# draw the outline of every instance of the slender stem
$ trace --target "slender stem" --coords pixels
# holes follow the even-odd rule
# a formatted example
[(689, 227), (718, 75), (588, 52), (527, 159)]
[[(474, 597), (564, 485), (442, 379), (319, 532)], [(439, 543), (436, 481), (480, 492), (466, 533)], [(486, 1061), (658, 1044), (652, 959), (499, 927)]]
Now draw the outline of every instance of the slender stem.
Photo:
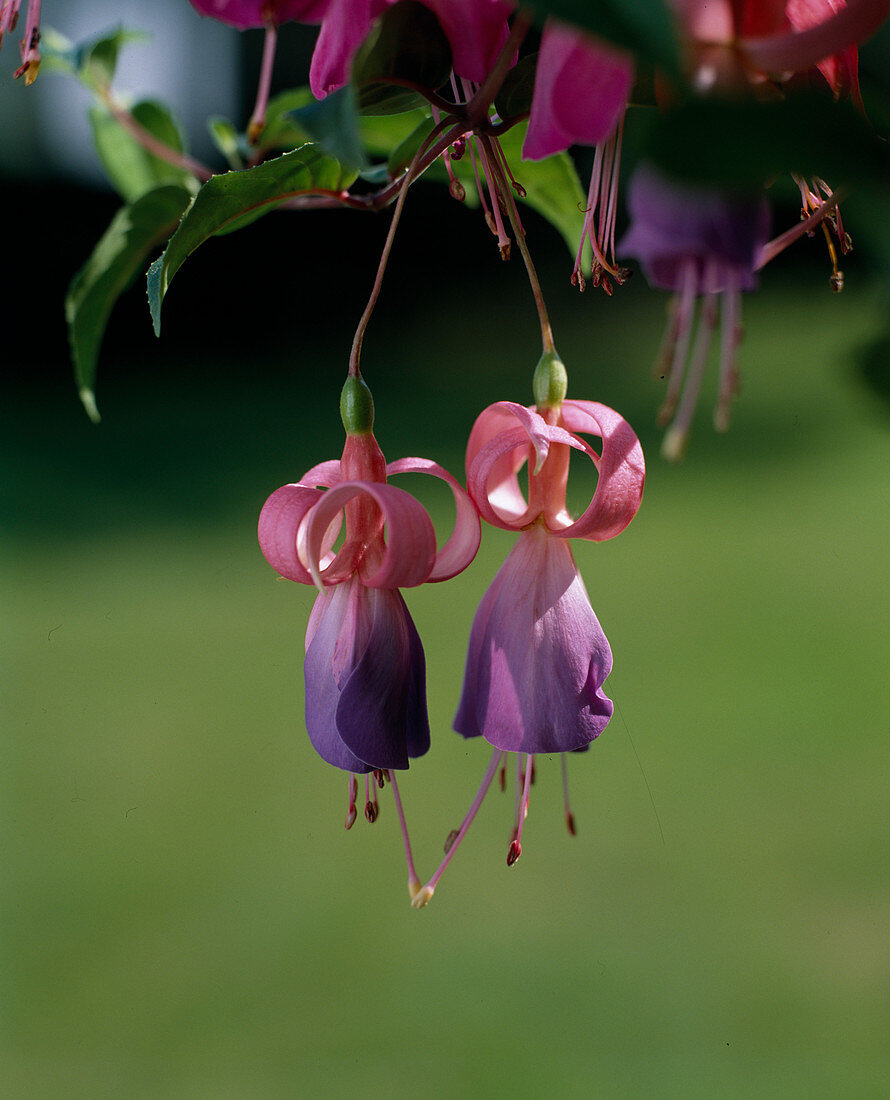
[(423, 908), (433, 895), (438, 882), (457, 850), (474, 819), (497, 772), (503, 753), (501, 749), (495, 749), (490, 760), (481, 784), (467, 813), (459, 829), (444, 858), (430, 879), (417, 893), (412, 902), (415, 908)]
[(248, 127), (248, 141), (252, 144), (256, 143), (265, 125), (265, 117), (268, 103), (277, 42), (277, 27), (271, 22), (266, 28), (261, 65), (258, 83), (256, 103)]
[(492, 140), (488, 135), (482, 133), (477, 136), (481, 146), (488, 149), (492, 172), (498, 179), (500, 193), (504, 200), (508, 217), (513, 228), (516, 242), (525, 264), (540, 323), (543, 348), (545, 352), (554, 352), (555, 348), (549, 316), (540, 283), (525, 237), (512, 191), (497, 158), (493, 153), (491, 144)]
[(384, 245), (370, 297), (360, 320), (354, 337), (349, 360), (349, 376), (360, 377), (360, 357), (363, 337), (379, 296), (385, 271), (397, 228), (411, 182), (415, 178), (424, 153), (446, 124), (440, 123), (420, 147), (411, 162), (403, 178), (403, 183), (398, 198)]
[(754, 268), (758, 270), (772, 260), (792, 243), (809, 232), (823, 221), (825, 217), (835, 209), (842, 198), (842, 192), (838, 191), (823, 203), (808, 217), (764, 245)]
[(399, 792), (394, 770), (389, 770), (389, 774), (404, 844), (409, 880), (408, 885), (409, 893), (412, 899), (416, 896), (421, 887), (420, 879), (416, 873), (407, 825)]
[(114, 97), (109, 87), (99, 90), (101, 100), (119, 124), (149, 153), (191, 173), (202, 180), (209, 180), (213, 174), (208, 167), (159, 140), (139, 123)]

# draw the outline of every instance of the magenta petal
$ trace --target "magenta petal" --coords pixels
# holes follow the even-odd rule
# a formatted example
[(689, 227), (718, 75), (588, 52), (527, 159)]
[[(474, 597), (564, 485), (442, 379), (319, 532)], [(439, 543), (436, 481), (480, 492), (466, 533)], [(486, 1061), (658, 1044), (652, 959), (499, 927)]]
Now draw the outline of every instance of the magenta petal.
[[(380, 508), (386, 524), (386, 547), (382, 561), (370, 576), (363, 577), (363, 582), (367, 587), (384, 588), (412, 587), (424, 582), (431, 572), (436, 553), (435, 534), (431, 520), (422, 505), (407, 492), (387, 484), (354, 481), (341, 483), (326, 492), (308, 518), (305, 525), (306, 554), (310, 572), (317, 586), (334, 575), (340, 581), (344, 570), (353, 568), (351, 560), (345, 563), (340, 559), (346, 548), (323, 571), (320, 566), (325, 534), (333, 520), (348, 501), (363, 493), (369, 495)], [(348, 531), (351, 542), (360, 532)]]
[(537, 160), (565, 150), (573, 144), (595, 145), (610, 136), (624, 110), (633, 79), (633, 64), (628, 56), (561, 22), (547, 20), (538, 56), (529, 125), (523, 148), (523, 159)]
[(442, 549), (437, 553), (433, 569), (426, 579), (430, 582), (444, 581), (463, 571), (475, 557), (481, 541), (481, 526), (476, 507), (462, 487), (448, 471), (432, 461), (420, 458), (403, 458), (387, 465), (387, 476), (410, 472), (418, 472), (430, 474), (444, 480), (452, 490), (456, 509), (455, 525), (452, 534)]
[(599, 403), (580, 400), (567, 400), (562, 404), (561, 421), (569, 431), (600, 436), (602, 440), (602, 454), (598, 462), (598, 480), (596, 490), (589, 506), (575, 522), (553, 533), (562, 538), (582, 537), (594, 541), (604, 541), (616, 536), (630, 523), (640, 506), (645, 480), (645, 463), (642, 448), (632, 428), (617, 412)]
[(189, 0), (200, 14), (212, 17), (240, 29), (265, 26), (270, 23), (277, 24), (292, 20), (313, 23), (321, 20), (330, 0)]
[(297, 550), (297, 539), (301, 522), (308, 513), (323, 497), (321, 490), (298, 484), (284, 485), (271, 494), (261, 510), (258, 525), (258, 540), (264, 556), (271, 566), (282, 576), (301, 583), (312, 584), (314, 580), (300, 559)]
[(481, 602), (472, 627), (461, 700), (453, 727), (465, 737), (482, 736), (498, 749), (519, 752), (564, 752), (582, 748), (600, 734), (612, 716), (612, 704), (601, 688), (612, 667), (611, 650), (594, 613), (566, 542), (552, 538), (539, 526), (522, 533)]
[(316, 98), (321, 99), (348, 82), (353, 57), (368, 33), (375, 20), (394, 0), (330, 0), (313, 53), (310, 68), (310, 87)]
[(451, 46), (454, 72), (458, 76), (480, 83), (485, 80), (509, 34), (507, 20), (515, 5), (502, 0), (420, 0), (434, 12)]
[(319, 596), (309, 624), (305, 666), (307, 731), (317, 752), (329, 763), (346, 770), (362, 772), (375, 768), (407, 768), (409, 757), (421, 756), (430, 746), (425, 690), (425, 662), (421, 642), (400, 593), (367, 588), (354, 578)]

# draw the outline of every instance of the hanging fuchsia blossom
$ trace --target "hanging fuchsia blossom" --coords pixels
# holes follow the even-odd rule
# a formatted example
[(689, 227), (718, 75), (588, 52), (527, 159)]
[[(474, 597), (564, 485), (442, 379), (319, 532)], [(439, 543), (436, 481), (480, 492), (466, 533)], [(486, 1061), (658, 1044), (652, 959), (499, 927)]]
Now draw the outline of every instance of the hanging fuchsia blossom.
[[(316, 750), (329, 764), (354, 773), (403, 768), (429, 748), (423, 648), (399, 588), (449, 579), (467, 567), (479, 548), (480, 526), (474, 506), (454, 478), (438, 465), (422, 458), (406, 458), (387, 465), (371, 430), (348, 434), (342, 458), (315, 466), (296, 483), (279, 488), (266, 501), (259, 518), (258, 537), (265, 558), (280, 575), (300, 583), (315, 584), (320, 590), (307, 628), (305, 670), (307, 731)], [(422, 471), (444, 480), (453, 492), (457, 513), (454, 532), (439, 552), (430, 516), (413, 496), (387, 482), (389, 475)], [(338, 551), (333, 549), (345, 515), (345, 540)]]
[[(23, 38), (20, 43), (22, 63), (15, 71), (13, 75), (16, 79), (23, 77), (26, 85), (32, 84), (37, 77), (41, 59), (39, 50), (40, 34), (39, 28), (41, 0), (30, 0)], [(22, 0), (0, 0), (0, 47), (6, 34), (16, 27)]]
[[(622, 532), (639, 509), (645, 477), (644, 455), (634, 432), (619, 414), (599, 403), (565, 399), (565, 369), (554, 352), (545, 352), (535, 374), (536, 407), (500, 402), (487, 408), (476, 421), (467, 448), (468, 491), (482, 518), (498, 528), (520, 532), (519, 539), (480, 604), (472, 625), (462, 694), (453, 727), (466, 738), (483, 736), (495, 749), (476, 796), (461, 826), (449, 839), (443, 861), (426, 884), (412, 895), (415, 908), (427, 905), (499, 769), (504, 787), (505, 753), (517, 752), (516, 782), (516, 813), (507, 858), (510, 866), (521, 856), (521, 838), (537, 754), (564, 753), (586, 749), (608, 724), (613, 705), (601, 689), (613, 666), (610, 646), (593, 611), (569, 547), (569, 538), (605, 541)], [(597, 488), (589, 505), (576, 520), (567, 511), (565, 497), (570, 455), (574, 449), (592, 460), (598, 472)], [(568, 802), (565, 758), (562, 754), (567, 827), (573, 834), (576, 826)], [(528, 464), (528, 498), (521, 491), (517, 473)], [(600, 437), (600, 454), (580, 436)]]
[[(668, 374), (668, 390), (659, 415), (660, 424), (671, 424), (663, 443), (664, 456), (674, 461), (683, 456), (719, 312), (720, 330), (720, 380), (714, 427), (728, 429), (730, 401), (738, 390), (735, 356), (741, 333), (741, 293), (755, 288), (769, 232), (769, 207), (761, 197), (746, 201), (722, 192), (672, 182), (646, 164), (636, 170), (627, 195), (631, 224), (619, 246), (624, 254), (638, 258), (651, 285), (674, 291), (671, 319), (662, 350), (660, 371)], [(698, 299), (702, 302), (694, 345), (692, 341)]]
[[(435, 14), (451, 47), (454, 71), (457, 76), (476, 82), (483, 82), (509, 35), (507, 20), (515, 5), (507, 0), (419, 0)], [(396, 0), (330, 0), (313, 56), (310, 72), (310, 86), (315, 96), (321, 99), (348, 82), (353, 57), (375, 21)]]
[(523, 158), (537, 161), (576, 144), (596, 146), (584, 221), (571, 281), (583, 291), (587, 281), (583, 268), (588, 241), (594, 257), (587, 277), (611, 295), (614, 281), (621, 285), (628, 274), (614, 263), (614, 241), (623, 121), (635, 70), (630, 56), (552, 18), (545, 25), (537, 64), (529, 124), (523, 148)]
[[(485, 410), (475, 423), (467, 449), (468, 490), (483, 519), (495, 526), (522, 534), (480, 604), (472, 628), (462, 696), (454, 728), (466, 737), (482, 736), (495, 747), (506, 751), (532, 753), (567, 752), (586, 747), (607, 726), (613, 707), (601, 688), (612, 667), (611, 649), (592, 609), (567, 541), (573, 537), (602, 542), (620, 533), (634, 517), (641, 501), (645, 472), (642, 448), (628, 423), (608, 407), (590, 401), (565, 400), (559, 408), (541, 410), (501, 401)], [(586, 455), (598, 467), (598, 485), (590, 505), (576, 521), (566, 511), (565, 494), (571, 449)], [(518, 484), (517, 470), (529, 462), (529, 493), (527, 501)], [(601, 456), (579, 436), (592, 435), (602, 438)]]

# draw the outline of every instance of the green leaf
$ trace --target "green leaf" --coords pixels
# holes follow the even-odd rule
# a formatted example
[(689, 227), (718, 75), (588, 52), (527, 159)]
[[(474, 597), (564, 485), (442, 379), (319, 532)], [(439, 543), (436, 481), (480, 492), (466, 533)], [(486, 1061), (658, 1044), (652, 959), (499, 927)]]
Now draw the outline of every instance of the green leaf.
[(244, 159), (247, 152), (246, 143), (230, 120), (221, 116), (212, 116), (207, 121), (208, 132), (216, 147), (225, 158), (232, 170), (241, 170), (244, 166)]
[(427, 116), (420, 121), (417, 125), (396, 147), (389, 156), (388, 163), (388, 170), (391, 176), (395, 178), (407, 169), (423, 142), (434, 129), (433, 117)]
[(41, 49), (43, 62), (49, 69), (74, 75), (84, 84), (92, 90), (106, 89), (114, 78), (119, 54), (122, 47), (129, 43), (147, 40), (149, 36), (143, 32), (128, 29), (121, 25), (98, 37), (79, 44), (73, 44), (61, 34), (47, 27), (41, 33)]
[(288, 90), (271, 98), (267, 106), (265, 117), (265, 124), (257, 143), (259, 149), (291, 149), (301, 146), (311, 139), (293, 114), (316, 101), (308, 86)]
[(435, 90), (448, 79), (452, 64), (450, 45), (435, 16), (427, 7), (415, 0), (401, 0), (383, 13), (356, 54), (352, 66), (352, 83), (356, 90), (358, 110), (365, 114), (387, 114), (407, 111), (423, 103), (423, 98), (416, 89)]
[(210, 237), (235, 231), (273, 210), (287, 199), (306, 194), (324, 192), (340, 192), (354, 182), (357, 174), (320, 151), (317, 146), (308, 145), (245, 171), (216, 175), (204, 184), (185, 213), (163, 254), (150, 267), (147, 276), (148, 297), (155, 333), (160, 334), (160, 317), (162, 302), (170, 282), (187, 257)]
[(534, 14), (540, 22), (549, 14), (581, 27), (643, 59), (650, 61), (675, 77), (680, 74), (679, 55), (675, 23), (668, 4), (663, 0), (535, 0)]
[(170, 235), (191, 198), (187, 189), (171, 183), (147, 193), (117, 213), (84, 266), (72, 280), (65, 301), (65, 311), (76, 382), (81, 398), (92, 420), (98, 420), (94, 396), (94, 387), (99, 351), (109, 315), (117, 299), (141, 271), (150, 252)]
[(354, 88), (349, 83), (319, 101), (314, 101), (304, 107), (292, 112), (290, 116), (322, 150), (342, 163), (361, 169), (369, 168), (369, 163), (363, 151), (358, 126), (358, 115)]
[(399, 147), (430, 120), (429, 108), (426, 104), (423, 108), (392, 115), (369, 115), (361, 116), (359, 122), (359, 130), (364, 147), (370, 155), (389, 159)]
[[(147, 192), (164, 183), (175, 182), (188, 187), (195, 177), (185, 170), (147, 152), (105, 108), (95, 107), (90, 110), (90, 119), (97, 151), (108, 176), (125, 201), (133, 202)], [(137, 103), (130, 112), (137, 123), (167, 146), (180, 153), (184, 152), (184, 143), (179, 128), (167, 108), (155, 101), (148, 100)]]
[(772, 103), (696, 101), (688, 103), (652, 121), (644, 154), (676, 177), (742, 191), (759, 190), (774, 176), (791, 170), (802, 175), (819, 174), (835, 188), (843, 184), (854, 187), (871, 186), (886, 190), (890, 182), (890, 155), (886, 144), (877, 138), (865, 120), (848, 103), (835, 103), (814, 93)]

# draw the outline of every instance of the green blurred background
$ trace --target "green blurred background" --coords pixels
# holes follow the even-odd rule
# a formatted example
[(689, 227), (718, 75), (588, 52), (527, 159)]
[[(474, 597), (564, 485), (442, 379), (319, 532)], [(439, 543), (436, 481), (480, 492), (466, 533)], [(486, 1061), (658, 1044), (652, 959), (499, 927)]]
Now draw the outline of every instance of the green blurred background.
[[(745, 305), (742, 389), (728, 437), (712, 433), (713, 368), (686, 463), (675, 469), (659, 459), (654, 414), (662, 389), (650, 372), (665, 318), (665, 300), (636, 277), (611, 300), (568, 287), (569, 265), (551, 228), (528, 219), (573, 396), (611, 403), (639, 430), (650, 464), (643, 509), (620, 539), (575, 547), (593, 604), (613, 644), (615, 720), (589, 753), (569, 761), (578, 837), (564, 832), (558, 761), (541, 760), (519, 864), (505, 868), (513, 798), (493, 792), (426, 911), (411, 910), (395, 812), (384, 791), (379, 822), (345, 833), (346, 779), (316, 758), (303, 731), (301, 656), (313, 591), (277, 579), (255, 546), (256, 515), (269, 492), (342, 448), (336, 397), (388, 220), (345, 213), (273, 218), (203, 247), (176, 278), (157, 343), (139, 287), (120, 303), (100, 363), (98, 428), (81, 412), (67, 364), (61, 303), (64, 287), (117, 207), (112, 197), (52, 182), (6, 183), (3, 456), (5, 882), (4, 903), (6, 1050), (0, 1075), (4, 1095), (19, 1097), (334, 1097), (349, 1096), (886, 1097), (890, 1078), (890, 885), (888, 609), (888, 419), (882, 301), (858, 252), (848, 262), (846, 293), (832, 297), (821, 243), (804, 241), (774, 265)], [(494, 399), (529, 401), (538, 330), (520, 262), (502, 265), (481, 220), (431, 188), (411, 198), (363, 357), (378, 404), (377, 435), (389, 458), (421, 453), (461, 473), (463, 445), (475, 415)], [(421, 874), (428, 877), (476, 789), (489, 754), (451, 732), (472, 613), (513, 540), (487, 529), (478, 561), (457, 580), (405, 593), (427, 650), (433, 750), (400, 781)], [(447, 492), (423, 496), (443, 529), (452, 520)], [(583, 507), (590, 482), (574, 484), (569, 505)]]

